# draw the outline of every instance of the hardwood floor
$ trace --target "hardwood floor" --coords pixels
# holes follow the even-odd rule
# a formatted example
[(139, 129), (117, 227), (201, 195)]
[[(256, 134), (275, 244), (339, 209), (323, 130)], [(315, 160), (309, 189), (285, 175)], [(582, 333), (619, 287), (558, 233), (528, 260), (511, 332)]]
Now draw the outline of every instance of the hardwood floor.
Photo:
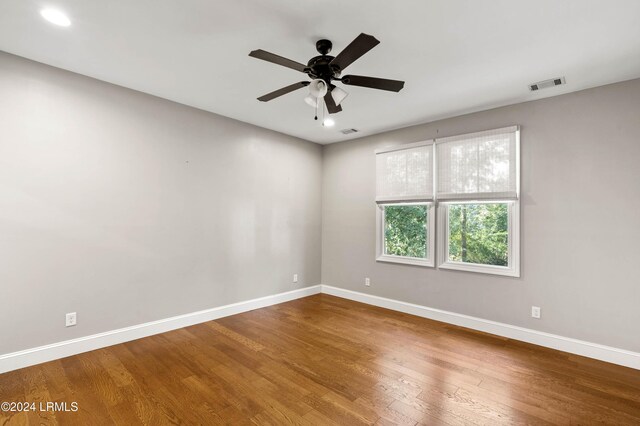
[(0, 402), (56, 402), (77, 403), (79, 411), (0, 412), (0, 425), (37, 424), (119, 425), (216, 424), (418, 425), (587, 424), (640, 425), (640, 371), (601, 362), (325, 295), (317, 295), (0, 375)]

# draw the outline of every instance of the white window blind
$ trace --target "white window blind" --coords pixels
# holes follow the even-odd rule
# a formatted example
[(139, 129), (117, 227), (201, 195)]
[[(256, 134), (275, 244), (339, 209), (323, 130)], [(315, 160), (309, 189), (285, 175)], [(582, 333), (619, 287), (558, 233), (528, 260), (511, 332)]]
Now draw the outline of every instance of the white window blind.
[(402, 146), (391, 149), (378, 151), (376, 155), (376, 202), (421, 201), (433, 200), (433, 144), (420, 143)]
[(438, 166), (437, 179), (437, 198), (444, 200), (497, 199), (516, 199), (518, 195), (518, 169), (517, 160), (519, 140), (518, 126), (440, 139), (436, 139), (437, 162)]

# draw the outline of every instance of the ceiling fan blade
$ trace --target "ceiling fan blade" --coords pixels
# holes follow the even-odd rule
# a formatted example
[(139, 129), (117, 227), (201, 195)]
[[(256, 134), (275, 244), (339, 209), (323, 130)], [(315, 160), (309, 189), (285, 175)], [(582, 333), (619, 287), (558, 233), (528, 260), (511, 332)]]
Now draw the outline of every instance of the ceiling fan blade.
[(357, 86), (365, 87), (396, 92), (398, 92), (404, 87), (404, 81), (385, 79), (365, 76), (351, 75), (343, 76), (341, 80), (343, 84)]
[(331, 64), (336, 66), (343, 70), (352, 63), (358, 59), (378, 44), (381, 43), (375, 37), (362, 33), (357, 37), (341, 52), (332, 60)]
[(260, 49), (250, 52), (249, 56), (269, 62), (273, 63), (293, 69), (299, 71), (303, 73), (306, 66), (300, 63)]
[(336, 105), (330, 90), (328, 91), (327, 92), (324, 97), (325, 103), (327, 107), (329, 114), (333, 114), (342, 111), (342, 107), (340, 105)]
[(295, 83), (277, 90), (269, 93), (258, 98), (259, 101), (266, 102), (301, 88), (309, 85), (309, 81), (304, 81)]

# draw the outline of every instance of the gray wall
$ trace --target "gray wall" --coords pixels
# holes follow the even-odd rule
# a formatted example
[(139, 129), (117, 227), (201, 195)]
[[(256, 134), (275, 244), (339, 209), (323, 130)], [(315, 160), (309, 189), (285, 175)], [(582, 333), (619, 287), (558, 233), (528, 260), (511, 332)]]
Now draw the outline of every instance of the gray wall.
[[(640, 267), (640, 79), (544, 100), (492, 110), (324, 147), (12, 56), (0, 52), (0, 329), (0, 354), (316, 284), (328, 284), (636, 351), (640, 351)], [(375, 262), (375, 148), (512, 125), (522, 125), (522, 277), (518, 279)], [(64, 313), (77, 311), (78, 326), (64, 328)], [(530, 305), (542, 306), (542, 320), (530, 319)], [(300, 274), (300, 284), (291, 283), (291, 274)], [(364, 287), (364, 276), (372, 277), (372, 287)]]
[[(323, 250), (322, 283), (340, 287), (636, 351), (640, 348), (640, 79), (492, 110), (421, 125), (325, 147), (323, 154)], [(522, 125), (521, 279), (375, 262), (375, 148), (507, 126), (515, 124)], [(530, 305), (542, 307), (542, 319), (530, 318)], [(364, 277), (371, 277), (371, 287), (364, 287)]]
[[(0, 305), (0, 354), (299, 288), (320, 283), (321, 235), (321, 146), (33, 62), (0, 52)], [(65, 313), (74, 311), (79, 315), (77, 327), (64, 328)], [(294, 272), (301, 276), (298, 284), (291, 283)]]

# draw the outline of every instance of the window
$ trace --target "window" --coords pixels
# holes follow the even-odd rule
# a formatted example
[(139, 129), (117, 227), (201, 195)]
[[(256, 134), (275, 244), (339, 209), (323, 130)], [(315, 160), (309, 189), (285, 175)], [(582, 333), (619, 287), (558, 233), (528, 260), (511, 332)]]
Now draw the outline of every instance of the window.
[(384, 218), (384, 255), (418, 258), (426, 259), (428, 249), (427, 245), (428, 233), (428, 206), (425, 204), (411, 204), (407, 205), (391, 205), (383, 206)]
[(519, 276), (519, 133), (516, 127), (508, 128), (436, 140), (437, 190), (439, 231), (438, 256), (440, 268), (514, 276)]
[(508, 203), (464, 203), (462, 204), (452, 204), (445, 206), (448, 210), (447, 219), (448, 232), (447, 261), (470, 263), (499, 266), (508, 266), (508, 246), (509, 242), (508, 233)]
[(432, 237), (434, 229), (432, 217), (433, 203), (400, 203), (396, 204), (379, 204), (379, 230), (378, 234), (379, 242), (378, 249), (379, 255), (377, 260), (426, 266), (434, 266), (434, 241)]
[(438, 267), (519, 277), (519, 130), (516, 126), (495, 130), (439, 139), (433, 141), (406, 145), (376, 152), (377, 252), (377, 260), (431, 266), (435, 265), (435, 235), (436, 210), (438, 223), (437, 246)]
[(377, 223), (377, 260), (426, 266), (434, 266), (434, 251), (433, 189), (433, 143), (421, 143), (417, 144), (405, 145), (395, 149), (378, 151), (376, 157), (376, 200), (378, 204)]
[(518, 276), (518, 228), (517, 224), (518, 210), (517, 201), (509, 201), (500, 202), (489, 201), (475, 202), (447, 202), (439, 204), (440, 220), (442, 226), (439, 250), (442, 256), (439, 268), (462, 270), (512, 276)]

